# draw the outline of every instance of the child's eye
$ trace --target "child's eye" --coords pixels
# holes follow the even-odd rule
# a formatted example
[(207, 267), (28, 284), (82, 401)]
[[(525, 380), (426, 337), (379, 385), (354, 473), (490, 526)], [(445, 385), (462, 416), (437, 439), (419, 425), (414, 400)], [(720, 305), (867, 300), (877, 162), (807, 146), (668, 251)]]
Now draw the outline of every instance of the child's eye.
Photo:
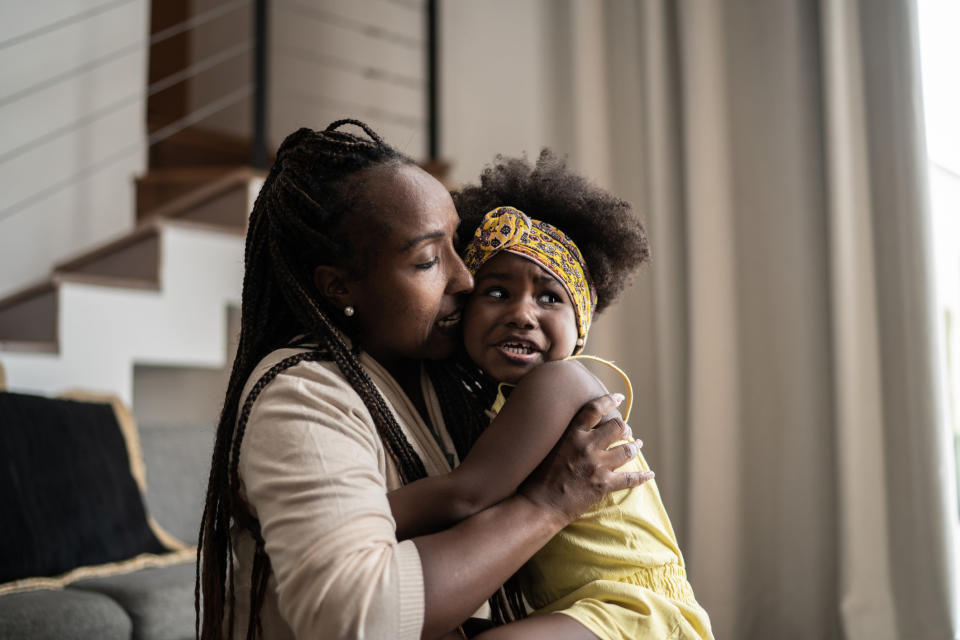
[(497, 299), (502, 299), (507, 297), (506, 291), (501, 287), (492, 287), (485, 292), (486, 296)]
[(429, 269), (438, 264), (439, 260), (439, 256), (438, 256), (427, 262), (417, 264), (414, 266), (418, 269), (425, 270)]
[(556, 294), (552, 292), (543, 292), (538, 297), (539, 302), (549, 304), (557, 304), (563, 301), (561, 297)]

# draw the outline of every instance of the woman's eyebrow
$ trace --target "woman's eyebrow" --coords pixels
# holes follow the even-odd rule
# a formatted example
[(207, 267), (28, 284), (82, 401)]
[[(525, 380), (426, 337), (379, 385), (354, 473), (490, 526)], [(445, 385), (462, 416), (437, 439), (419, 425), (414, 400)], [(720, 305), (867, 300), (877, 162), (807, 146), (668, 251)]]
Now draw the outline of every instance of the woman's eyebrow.
[(425, 241), (442, 237), (447, 234), (445, 231), (435, 231), (416, 236), (405, 243), (402, 249), (405, 252), (413, 248), (417, 245)]

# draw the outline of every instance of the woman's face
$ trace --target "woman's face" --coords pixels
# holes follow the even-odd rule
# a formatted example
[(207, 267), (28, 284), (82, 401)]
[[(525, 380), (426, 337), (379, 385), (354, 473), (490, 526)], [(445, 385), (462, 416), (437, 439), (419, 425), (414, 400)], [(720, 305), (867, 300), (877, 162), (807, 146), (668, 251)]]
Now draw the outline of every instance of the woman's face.
[(572, 354), (576, 345), (577, 333), (575, 311), (566, 289), (556, 277), (535, 262), (504, 250), (486, 262), (476, 273), (476, 285), (464, 313), (464, 339), (467, 352), (471, 359), (497, 381), (514, 384), (533, 367), (544, 362), (562, 359)]
[(372, 263), (361, 278), (347, 282), (349, 297), (343, 302), (354, 307), (356, 313), (347, 321), (358, 326), (364, 349), (390, 371), (406, 360), (441, 359), (451, 355), (459, 338), (459, 323), (465, 295), (472, 289), (474, 281), (453, 247), (459, 219), (449, 193), (438, 181), (415, 165), (374, 167), (361, 176), (365, 199), (371, 208), (358, 216), (358, 228), (352, 229), (354, 234), (376, 234), (372, 241)]

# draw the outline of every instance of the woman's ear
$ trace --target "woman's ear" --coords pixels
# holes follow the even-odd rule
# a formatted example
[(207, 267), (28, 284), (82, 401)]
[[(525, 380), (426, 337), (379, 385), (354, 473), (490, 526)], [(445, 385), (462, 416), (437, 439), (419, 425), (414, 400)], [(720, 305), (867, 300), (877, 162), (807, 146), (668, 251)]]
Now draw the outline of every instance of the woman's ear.
[(315, 268), (314, 275), (314, 283), (321, 295), (329, 301), (336, 307), (342, 309), (353, 304), (349, 282), (345, 271), (337, 267), (326, 265), (320, 265)]

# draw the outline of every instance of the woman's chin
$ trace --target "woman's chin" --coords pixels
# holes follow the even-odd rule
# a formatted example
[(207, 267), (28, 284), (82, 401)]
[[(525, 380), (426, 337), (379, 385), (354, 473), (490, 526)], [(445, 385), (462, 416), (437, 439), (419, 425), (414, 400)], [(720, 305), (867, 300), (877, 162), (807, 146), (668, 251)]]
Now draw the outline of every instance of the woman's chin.
[(423, 349), (422, 359), (429, 360), (443, 360), (452, 357), (456, 351), (460, 340), (459, 335), (451, 335), (446, 332), (434, 332), (430, 339)]

